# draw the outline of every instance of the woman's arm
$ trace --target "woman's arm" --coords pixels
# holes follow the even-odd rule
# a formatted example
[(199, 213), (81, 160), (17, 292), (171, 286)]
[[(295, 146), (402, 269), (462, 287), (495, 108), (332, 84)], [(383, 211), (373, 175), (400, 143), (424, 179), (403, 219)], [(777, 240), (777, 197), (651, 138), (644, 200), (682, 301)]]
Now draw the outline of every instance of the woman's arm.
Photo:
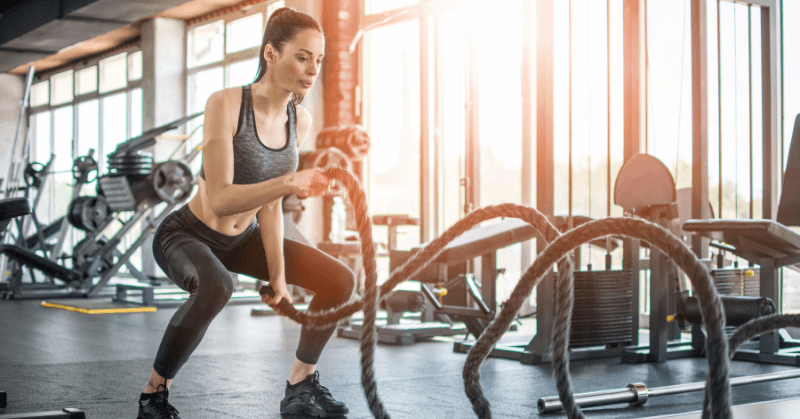
[(282, 205), (282, 201), (280, 199), (263, 206), (257, 214), (262, 241), (266, 255), (267, 264), (269, 271), (269, 283), (274, 291), (275, 296), (271, 298), (266, 295), (262, 297), (262, 300), (275, 310), (277, 314), (282, 314), (277, 307), (279, 302), (285, 298), (290, 304), (293, 303), (292, 299), (286, 284), (284, 255), (283, 250), (283, 243), (284, 235)]
[(240, 108), (232, 93), (236, 90), (217, 91), (207, 100), (204, 117), (203, 161), (206, 189), (210, 198), (210, 207), (219, 218), (253, 210), (290, 194), (296, 194), (308, 196), (314, 195), (319, 190), (327, 190), (329, 179), (322, 174), (322, 170), (313, 169), (290, 174), (254, 184), (242, 185), (233, 185), (233, 138), (238, 120), (237, 113), (229, 110)]

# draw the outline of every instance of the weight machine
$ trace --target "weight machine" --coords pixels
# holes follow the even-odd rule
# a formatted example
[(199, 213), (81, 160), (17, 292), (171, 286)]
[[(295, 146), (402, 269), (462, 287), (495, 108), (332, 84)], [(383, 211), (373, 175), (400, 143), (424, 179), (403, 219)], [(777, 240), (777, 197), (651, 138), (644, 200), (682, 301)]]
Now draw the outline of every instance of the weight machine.
[[(12, 220), (18, 220), (22, 217), (31, 213), (32, 209), (28, 201), (25, 197), (14, 197), (0, 200), (0, 240), (5, 237), (6, 230)], [(5, 419), (45, 419), (49, 418), (80, 419), (85, 419), (85, 413), (80, 410), (72, 408), (65, 408), (60, 411), (31, 413), (17, 414), (0, 414), (0, 418)], [(0, 410), (6, 408), (8, 403), (8, 398), (6, 392), (0, 390)]]
[[(720, 220), (689, 220), (684, 225), (684, 230), (712, 239), (737, 256), (759, 266), (758, 272), (759, 292), (761, 296), (774, 301), (779, 309), (781, 299), (780, 268), (785, 267), (796, 269), (800, 262), (800, 236), (790, 228), (800, 226), (800, 198), (796, 195), (800, 187), (800, 114), (795, 121), (778, 209), (777, 220), (744, 220), (740, 219)], [(800, 341), (792, 338), (785, 330), (760, 335), (758, 341), (747, 344), (737, 351), (733, 359), (788, 365), (800, 365)]]
[[(175, 206), (189, 197), (194, 186), (193, 175), (187, 165), (199, 154), (199, 148), (195, 148), (183, 159), (154, 163), (152, 155), (142, 150), (155, 144), (157, 136), (178, 127), (202, 114), (198, 113), (146, 132), (121, 144), (107, 156), (109, 169), (104, 176), (98, 178), (97, 196), (79, 196), (80, 188), (89, 181), (89, 174), (98, 167), (90, 155), (75, 159), (73, 173), (76, 183), (73, 189), (73, 199), (68, 208), (66, 220), (74, 227), (85, 232), (85, 237), (74, 247), (69, 266), (61, 262), (60, 249), (55, 249), (50, 258), (38, 254), (29, 246), (22, 227), (15, 244), (2, 244), (0, 253), (9, 258), (8, 283), (3, 291), (5, 298), (43, 297), (41, 291), (22, 283), (22, 269), (37, 270), (64, 283), (47, 286), (44, 292), (62, 291), (55, 296), (72, 296), (93, 297), (98, 295), (123, 265), (140, 281), (150, 280), (128, 261), (152, 231)], [(125, 251), (118, 250), (118, 246), (133, 227), (143, 225), (142, 232)], [(122, 225), (110, 238), (106, 238), (103, 234), (115, 221)], [(67, 224), (62, 221), (58, 227), (59, 238), (66, 234)], [(166, 202), (166, 207), (154, 216), (156, 206)], [(38, 233), (41, 248), (46, 246), (44, 234)], [(28, 170), (34, 180), (42, 171)], [(35, 210), (31, 216), (35, 221)]]

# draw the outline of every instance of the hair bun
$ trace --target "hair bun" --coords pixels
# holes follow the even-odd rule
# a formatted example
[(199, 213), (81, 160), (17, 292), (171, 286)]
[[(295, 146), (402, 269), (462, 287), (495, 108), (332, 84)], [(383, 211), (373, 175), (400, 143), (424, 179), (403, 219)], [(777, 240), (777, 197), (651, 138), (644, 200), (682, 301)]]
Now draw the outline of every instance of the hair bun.
[(270, 16), (268, 20), (268, 26), (270, 21), (279, 15), (289, 11), (297, 11), (293, 8), (289, 7), (282, 7), (280, 8), (275, 10)]

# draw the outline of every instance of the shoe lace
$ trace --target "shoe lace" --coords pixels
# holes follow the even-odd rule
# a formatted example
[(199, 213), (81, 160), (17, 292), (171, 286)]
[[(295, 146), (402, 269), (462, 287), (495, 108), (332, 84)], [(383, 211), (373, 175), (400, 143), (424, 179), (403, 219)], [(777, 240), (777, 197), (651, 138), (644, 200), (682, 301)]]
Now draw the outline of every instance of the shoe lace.
[(178, 414), (180, 412), (176, 408), (169, 403), (166, 399), (162, 399), (161, 403), (158, 403), (154, 406), (159, 414), (166, 415), (171, 418), (173, 416)]
[(326, 387), (321, 385), (319, 381), (319, 377), (317, 374), (312, 380), (312, 384), (315, 389), (319, 392), (323, 394), (323, 395), (332, 396), (331, 392)]

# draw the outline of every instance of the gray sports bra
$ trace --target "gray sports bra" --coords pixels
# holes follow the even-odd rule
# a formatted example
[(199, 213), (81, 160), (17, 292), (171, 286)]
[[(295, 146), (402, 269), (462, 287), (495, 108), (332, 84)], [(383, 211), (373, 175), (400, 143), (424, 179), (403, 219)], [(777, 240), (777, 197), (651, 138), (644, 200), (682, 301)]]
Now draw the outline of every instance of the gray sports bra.
[[(299, 158), (297, 148), (296, 117), (296, 110), (291, 100), (287, 105), (288, 120), (287, 127), (288, 138), (285, 145), (279, 149), (270, 148), (263, 144), (259, 138), (256, 128), (252, 97), (251, 86), (247, 85), (242, 87), (242, 98), (239, 115), (237, 131), (233, 137), (234, 173), (233, 184), (250, 184), (257, 183), (297, 171)], [(200, 177), (205, 179), (204, 173), (201, 162)]]

